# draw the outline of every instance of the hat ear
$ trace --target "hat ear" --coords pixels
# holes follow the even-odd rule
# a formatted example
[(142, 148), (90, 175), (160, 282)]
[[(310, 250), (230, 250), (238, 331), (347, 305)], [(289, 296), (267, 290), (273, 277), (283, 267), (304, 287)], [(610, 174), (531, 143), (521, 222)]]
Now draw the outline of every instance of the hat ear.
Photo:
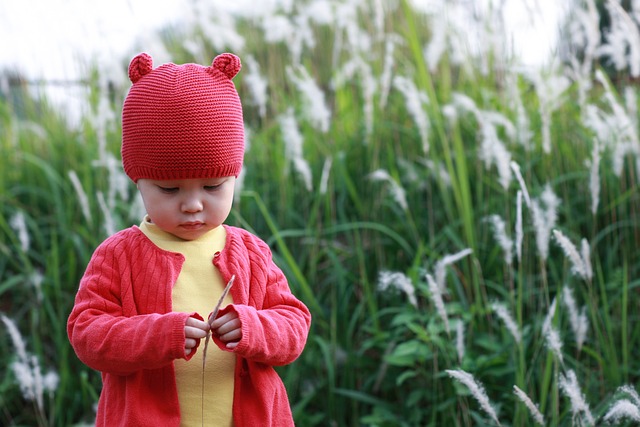
[(241, 64), (240, 60), (236, 55), (229, 53), (224, 53), (219, 55), (213, 60), (212, 64), (212, 68), (220, 71), (227, 76), (230, 80), (234, 78), (241, 69)]
[(146, 53), (140, 53), (132, 59), (129, 66), (128, 73), (131, 82), (135, 84), (138, 81), (145, 75), (152, 71), (153, 67), (153, 61), (150, 55)]

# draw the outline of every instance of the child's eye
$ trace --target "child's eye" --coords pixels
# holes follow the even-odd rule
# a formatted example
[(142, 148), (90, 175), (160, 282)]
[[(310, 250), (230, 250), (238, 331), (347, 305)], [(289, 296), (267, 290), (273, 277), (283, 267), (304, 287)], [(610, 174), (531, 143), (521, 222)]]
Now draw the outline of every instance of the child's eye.
[(176, 187), (164, 187), (158, 186), (161, 192), (169, 194), (172, 194), (178, 191), (178, 188)]
[(222, 185), (212, 185), (208, 186), (204, 186), (204, 189), (207, 191), (214, 191), (218, 190), (221, 186)]

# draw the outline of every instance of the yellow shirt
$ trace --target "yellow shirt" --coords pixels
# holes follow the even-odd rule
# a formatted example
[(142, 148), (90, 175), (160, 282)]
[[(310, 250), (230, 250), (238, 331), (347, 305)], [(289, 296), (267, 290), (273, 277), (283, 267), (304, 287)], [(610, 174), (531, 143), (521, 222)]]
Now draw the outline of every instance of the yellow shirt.
[[(204, 405), (202, 398), (202, 367), (205, 341), (202, 340), (196, 354), (189, 361), (178, 359), (174, 361), (177, 388), (181, 414), (181, 426), (233, 426), (232, 412), (234, 383), (235, 354), (221, 350), (210, 340), (207, 348), (204, 384)], [(185, 262), (172, 291), (172, 311), (189, 312), (196, 312), (206, 319), (213, 310), (225, 287), (219, 272), (212, 262), (215, 253), (224, 249), (226, 230), (221, 226), (192, 241), (186, 241), (161, 230), (146, 217), (139, 228), (155, 244), (163, 250), (180, 253), (185, 256)], [(228, 293), (221, 307), (233, 303), (232, 297)]]

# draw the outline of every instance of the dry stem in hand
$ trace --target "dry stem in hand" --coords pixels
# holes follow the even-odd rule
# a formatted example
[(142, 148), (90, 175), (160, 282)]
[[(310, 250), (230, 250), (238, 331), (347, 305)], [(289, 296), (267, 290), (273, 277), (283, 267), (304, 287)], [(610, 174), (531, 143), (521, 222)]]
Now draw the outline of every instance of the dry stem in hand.
[[(217, 303), (212, 313), (209, 317), (207, 322), (210, 326), (217, 316), (223, 302), (228, 293), (232, 286), (236, 275), (232, 275)], [(209, 330), (206, 335), (205, 340), (203, 351), (202, 376), (202, 389), (201, 393), (202, 415), (202, 425), (204, 425), (204, 383), (205, 375), (206, 357), (207, 349), (211, 333)]]

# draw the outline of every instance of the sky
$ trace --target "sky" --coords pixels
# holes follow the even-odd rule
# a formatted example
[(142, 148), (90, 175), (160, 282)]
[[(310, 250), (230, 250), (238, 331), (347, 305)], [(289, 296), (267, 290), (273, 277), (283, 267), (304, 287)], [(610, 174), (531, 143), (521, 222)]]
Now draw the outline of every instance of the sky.
[[(74, 81), (81, 77), (87, 64), (93, 60), (105, 68), (120, 66), (122, 61), (134, 54), (133, 47), (136, 41), (152, 35), (155, 30), (167, 24), (179, 22), (187, 8), (187, 4), (197, 0), (104, 0), (100, 1), (72, 0), (0, 0), (0, 69), (15, 69), (31, 80), (40, 80), (58, 82)], [(514, 45), (525, 64), (541, 64), (546, 61), (554, 45), (558, 22), (562, 14), (557, 0), (499, 0), (504, 2), (507, 28), (512, 37)], [(255, 10), (254, 0), (201, 0), (238, 9)], [(430, 9), (428, 5), (448, 0), (412, 0), (418, 8)], [(498, 0), (466, 0), (485, 7)], [(272, 3), (296, 0), (260, 0), (260, 7), (266, 7)], [(68, 96), (54, 91), (70, 90), (63, 87), (54, 88), (49, 97)]]

